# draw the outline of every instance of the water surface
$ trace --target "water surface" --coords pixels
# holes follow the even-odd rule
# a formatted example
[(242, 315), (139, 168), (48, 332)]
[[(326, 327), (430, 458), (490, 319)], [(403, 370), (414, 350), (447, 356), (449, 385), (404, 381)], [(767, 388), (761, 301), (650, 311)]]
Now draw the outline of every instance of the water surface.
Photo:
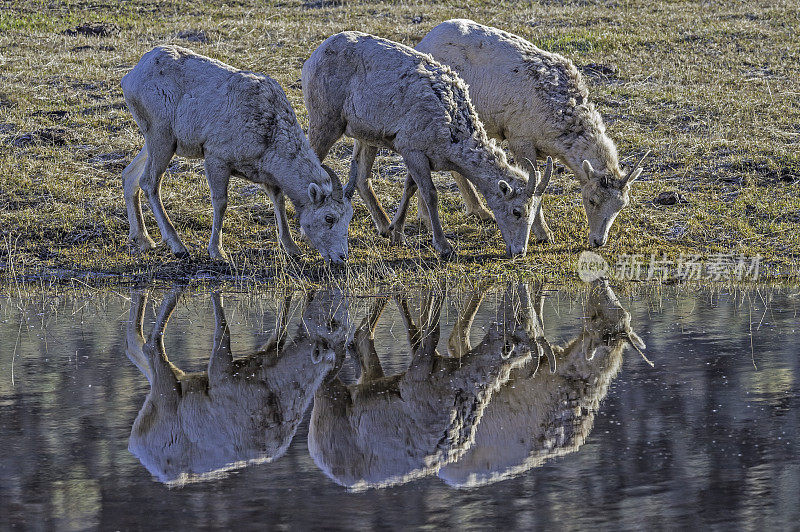
[(800, 299), (793, 290), (640, 290), (633, 295), (598, 284), (579, 291), (524, 284), (473, 290), (406, 294), (344, 294), (335, 290), (290, 294), (124, 289), (30, 296), (5, 289), (0, 313), (0, 528), (118, 529), (220, 527), (522, 527), (611, 528), (700, 526), (793, 528), (800, 519), (800, 460), (798, 456), (798, 315)]

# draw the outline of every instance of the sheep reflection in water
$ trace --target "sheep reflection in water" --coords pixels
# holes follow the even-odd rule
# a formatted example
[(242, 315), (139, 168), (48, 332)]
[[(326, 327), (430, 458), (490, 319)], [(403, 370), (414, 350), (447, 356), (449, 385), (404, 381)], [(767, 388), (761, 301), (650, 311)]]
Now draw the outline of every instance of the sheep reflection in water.
[[(442, 467), (460, 459), (471, 445), (482, 415), (494, 391), (506, 382), (511, 371), (550, 351), (524, 285), (511, 287), (505, 292), (498, 313), (500, 321), (491, 324), (483, 340), (476, 347), (469, 346), (456, 357), (441, 356), (436, 349), (439, 339), (442, 296), (428, 294), (418, 324), (411, 318), (406, 298), (396, 297), (411, 349), (411, 362), (406, 372), (385, 377), (375, 349), (373, 332), (387, 302), (386, 298), (376, 300), (370, 312), (356, 331), (354, 339), (349, 345), (350, 352), (360, 363), (361, 374), (357, 383), (348, 386), (338, 378), (328, 379), (315, 394), (308, 440), (310, 454), (318, 466), (337, 483), (355, 490), (400, 484), (435, 473)], [(472, 296), (465, 312), (470, 323), (481, 297)], [(468, 331), (467, 327), (457, 327), (453, 334)]]
[[(600, 403), (607, 393), (609, 385), (620, 369), (625, 347), (631, 345), (640, 350), (646, 345), (631, 328), (630, 315), (623, 307), (604, 279), (594, 283), (587, 302), (584, 326), (574, 338), (563, 346), (554, 346), (555, 372), (538, 371), (534, 363), (515, 369), (504, 386), (495, 393), (491, 403), (486, 408), (473, 445), (457, 462), (443, 467), (437, 474), (448, 484), (457, 487), (475, 487), (511, 478), (543, 464), (550, 459), (577, 451), (590, 433)], [(466, 336), (462, 334), (450, 342), (458, 346), (458, 339)]]
[(171, 363), (166, 354), (163, 340), (164, 330), (183, 290), (174, 288), (165, 298), (160, 307), (154, 328), (145, 342), (143, 330), (143, 316), (148, 296), (140, 291), (134, 291), (127, 334), (127, 355), (148, 379), (151, 389), (134, 423), (129, 440), (129, 449), (159, 481), (172, 485), (219, 477), (226, 471), (255, 463), (270, 462), (285, 453), (317, 388), (334, 365), (337, 351), (343, 353), (349, 326), (347, 308), (340, 293), (331, 291), (321, 292), (309, 298), (295, 336), (286, 341), (286, 320), (292, 296), (285, 298), (279, 313), (276, 332), (262, 350), (241, 358), (233, 358), (230, 346), (230, 334), (219, 293), (212, 294), (215, 323), (214, 343), (206, 372), (187, 374)]

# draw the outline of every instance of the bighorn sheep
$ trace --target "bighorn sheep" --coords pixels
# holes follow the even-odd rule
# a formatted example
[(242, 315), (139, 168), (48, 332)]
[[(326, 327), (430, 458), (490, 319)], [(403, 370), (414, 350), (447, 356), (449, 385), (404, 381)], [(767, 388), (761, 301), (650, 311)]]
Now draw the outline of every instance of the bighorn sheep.
[(358, 383), (348, 386), (336, 377), (323, 384), (315, 396), (308, 436), (309, 451), (316, 464), (337, 483), (355, 490), (400, 484), (435, 473), (439, 468), (460, 458), (471, 445), (483, 411), (495, 390), (504, 383), (510, 371), (528, 361), (532, 350), (540, 351), (513, 307), (515, 294), (509, 293), (505, 299), (509, 309), (501, 323), (492, 324), (482, 342), (459, 358), (442, 357), (436, 351), (439, 335), (439, 318), (443, 298), (430, 295), (423, 307), (420, 326), (414, 323), (404, 297), (397, 300), (412, 351), (412, 359), (406, 372), (385, 377), (374, 344), (373, 331), (386, 303), (386, 299), (376, 301), (369, 315), (357, 330), (350, 348), (360, 363), (361, 373)]
[[(556, 359), (550, 365), (551, 372), (541, 371), (534, 359), (523, 367), (512, 370), (510, 379), (498, 390), (485, 410), (481, 423), (476, 432), (475, 443), (457, 462), (443, 467), (437, 474), (449, 484), (458, 487), (471, 487), (488, 484), (516, 476), (553, 458), (574, 452), (583, 444), (592, 428), (595, 414), (621, 364), (624, 347), (629, 344), (644, 350), (644, 343), (631, 328), (630, 317), (605, 281), (597, 281), (592, 288), (587, 305), (588, 315), (584, 327), (577, 336), (563, 347), (552, 347)], [(540, 331), (542, 299), (539, 291), (538, 302)], [(466, 335), (462, 333), (452, 344), (458, 345), (468, 334), (468, 330)]]
[[(629, 202), (630, 185), (641, 174), (643, 157), (626, 173), (620, 168), (615, 144), (607, 134), (601, 117), (589, 99), (588, 91), (575, 65), (563, 56), (542, 50), (519, 36), (463, 19), (454, 19), (439, 24), (424, 37), (416, 49), (451, 67), (468, 84), (470, 99), (491, 138), (506, 140), (516, 159), (535, 161), (537, 157), (551, 156), (565, 163), (579, 180), (589, 227), (589, 245), (593, 247), (604, 245), (615, 217)], [(469, 210), (484, 218), (488, 215), (471, 186), (455, 172), (454, 177)], [(552, 241), (552, 235), (540, 210), (532, 229), (539, 241)], [(420, 208), (421, 215), (425, 216), (424, 208)]]
[(146, 54), (121, 82), (126, 103), (145, 138), (145, 145), (123, 172), (124, 191), (130, 229), (129, 240), (143, 252), (155, 246), (145, 227), (141, 207), (142, 189), (151, 207), (163, 239), (178, 257), (187, 257), (188, 253), (164, 209), (160, 194), (161, 179), (173, 155), (204, 159), (205, 172), (211, 191), (213, 226), (208, 250), (213, 259), (228, 260), (220, 242), (223, 217), (226, 209), (229, 178), (234, 175), (261, 185), (274, 203), (279, 239), (288, 254), (299, 254), (299, 249), (291, 237), (285, 211), (284, 194), (292, 201), (304, 232), (326, 260), (339, 264), (347, 259), (347, 230), (352, 214), (350, 200), (343, 197), (341, 181), (329, 168), (323, 167), (311, 149), (285, 94), (278, 84), (268, 76), (240, 70), (176, 46), (159, 46)]
[[(453, 249), (444, 234), (437, 212), (437, 193), (431, 178), (431, 170), (456, 170), (479, 189), (493, 211), (509, 255), (524, 255), (532, 222), (539, 210), (541, 196), (548, 182), (550, 172), (541, 180), (538, 171), (529, 175), (508, 163), (504, 152), (490, 141), (470, 102), (465, 83), (449, 68), (406, 46), (359, 32), (349, 31), (330, 36), (312, 54), (302, 67), (302, 84), (305, 102), (309, 113), (309, 139), (318, 157), (323, 160), (334, 143), (344, 134), (356, 139), (350, 173), (345, 196), (351, 197), (356, 187), (364, 200), (380, 233), (397, 241), (403, 241), (403, 227), (407, 204), (417, 187), (430, 213), (434, 248), (443, 256), (451, 255)], [(370, 184), (370, 172), (379, 146), (388, 147), (402, 156), (410, 174), (406, 181), (406, 191), (394, 220), (390, 223)]]
[(214, 344), (206, 373), (186, 374), (171, 363), (166, 356), (163, 340), (164, 330), (177, 303), (181, 290), (172, 290), (162, 303), (153, 329), (146, 342), (142, 328), (146, 295), (134, 290), (127, 333), (127, 355), (148, 379), (151, 389), (132, 427), (128, 448), (158, 480), (172, 486), (219, 476), (226, 471), (255, 463), (269, 462), (281, 456), (287, 449), (317, 388), (335, 364), (337, 348), (343, 354), (349, 323), (345, 307), (339, 295), (331, 292), (317, 294), (308, 304), (294, 338), (285, 341), (286, 316), (292, 300), (287, 297), (279, 314), (276, 332), (266, 346), (256, 353), (234, 360), (230, 347), (230, 335), (219, 294), (212, 295), (215, 320)]

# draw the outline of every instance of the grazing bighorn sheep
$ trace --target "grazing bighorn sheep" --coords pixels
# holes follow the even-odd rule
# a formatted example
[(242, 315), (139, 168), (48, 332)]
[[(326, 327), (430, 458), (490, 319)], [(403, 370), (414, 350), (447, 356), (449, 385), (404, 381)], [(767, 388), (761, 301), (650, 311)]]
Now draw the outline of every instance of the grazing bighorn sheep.
[(435, 473), (439, 468), (460, 458), (471, 445), (483, 411), (495, 390), (504, 383), (510, 371), (528, 361), (532, 349), (539, 350), (514, 305), (514, 293), (508, 293), (505, 302), (509, 310), (503, 314), (502, 322), (491, 324), (483, 341), (459, 358), (443, 357), (436, 353), (442, 297), (430, 295), (423, 307), (420, 326), (414, 323), (404, 297), (397, 301), (408, 335), (413, 357), (406, 372), (385, 377), (375, 349), (373, 332), (387, 299), (377, 301), (357, 331), (349, 349), (360, 362), (361, 372), (358, 383), (348, 386), (337, 378), (326, 381), (318, 390), (314, 400), (308, 438), (309, 451), (316, 464), (337, 483), (355, 490), (400, 484)]
[[(330, 36), (312, 54), (302, 67), (302, 84), (305, 102), (309, 113), (309, 139), (318, 157), (323, 160), (334, 143), (344, 134), (356, 139), (346, 195), (351, 197), (356, 187), (364, 200), (380, 233), (397, 241), (403, 241), (403, 227), (407, 204), (417, 186), (430, 214), (434, 247), (443, 257), (452, 254), (452, 248), (444, 234), (437, 210), (437, 193), (431, 178), (431, 170), (456, 170), (479, 189), (493, 212), (509, 254), (524, 256), (532, 222), (540, 208), (540, 199), (551, 173), (539, 180), (539, 173), (528, 174), (508, 163), (504, 152), (490, 141), (470, 102), (466, 85), (453, 71), (409, 47), (359, 32), (349, 31)], [(410, 172), (406, 180), (407, 191), (391, 225), (370, 184), (370, 173), (379, 146), (390, 148), (401, 155)]]
[[(485, 411), (476, 433), (474, 445), (455, 463), (443, 467), (437, 474), (449, 484), (458, 487), (475, 487), (514, 477), (553, 458), (574, 452), (584, 443), (592, 428), (595, 414), (621, 364), (624, 347), (629, 344), (644, 350), (644, 343), (631, 328), (630, 317), (605, 281), (597, 281), (594, 285), (587, 304), (588, 318), (579, 334), (564, 346), (553, 346), (557, 367), (551, 363), (551, 372), (542, 372), (534, 359), (523, 367), (512, 370), (510, 379), (496, 393)], [(540, 328), (542, 300), (540, 292), (538, 302)], [(468, 331), (453, 342), (458, 345), (462, 338), (468, 338)]]
[(145, 139), (145, 145), (123, 172), (124, 191), (130, 229), (129, 238), (142, 252), (155, 246), (145, 227), (141, 207), (141, 190), (146, 195), (164, 240), (176, 256), (187, 257), (188, 253), (164, 209), (160, 194), (161, 179), (173, 155), (204, 159), (205, 172), (211, 191), (213, 226), (208, 250), (213, 259), (228, 260), (220, 242), (230, 176), (234, 175), (261, 185), (274, 203), (279, 239), (287, 252), (294, 255), (300, 252), (290, 233), (285, 211), (284, 194), (292, 201), (304, 232), (326, 260), (339, 264), (348, 258), (347, 230), (352, 214), (350, 200), (343, 197), (341, 181), (330, 169), (320, 164), (300, 126), (285, 94), (278, 84), (268, 76), (240, 70), (176, 46), (159, 46), (146, 54), (121, 82), (126, 102)]
[[(517, 161), (527, 159), (534, 162), (538, 157), (551, 156), (562, 161), (571, 169), (581, 184), (583, 201), (589, 225), (589, 245), (593, 247), (604, 245), (615, 217), (629, 202), (630, 185), (641, 173), (642, 158), (626, 173), (620, 168), (615, 143), (606, 133), (602, 118), (588, 98), (588, 91), (575, 65), (563, 56), (542, 50), (519, 36), (463, 19), (454, 19), (439, 24), (424, 37), (416, 49), (451, 67), (467, 83), (471, 100), (491, 139), (506, 140)], [(469, 210), (484, 218), (488, 215), (471, 186), (460, 175), (453, 173)], [(540, 210), (532, 229), (540, 241), (552, 241), (552, 235)]]
[(148, 379), (151, 389), (132, 427), (128, 448), (159, 481), (174, 486), (219, 476), (226, 471), (255, 463), (269, 462), (281, 456), (287, 449), (317, 388), (335, 364), (337, 348), (343, 354), (349, 323), (345, 307), (337, 293), (319, 293), (308, 303), (294, 338), (286, 341), (286, 321), (291, 299), (287, 296), (279, 313), (276, 331), (264, 349), (245, 357), (234, 359), (230, 347), (230, 335), (219, 294), (213, 294), (215, 325), (214, 343), (206, 373), (186, 374), (171, 363), (165, 353), (163, 340), (164, 330), (180, 296), (180, 290), (172, 290), (162, 303), (153, 329), (146, 342), (142, 328), (146, 296), (137, 290), (132, 295), (132, 303), (126, 339), (128, 357)]

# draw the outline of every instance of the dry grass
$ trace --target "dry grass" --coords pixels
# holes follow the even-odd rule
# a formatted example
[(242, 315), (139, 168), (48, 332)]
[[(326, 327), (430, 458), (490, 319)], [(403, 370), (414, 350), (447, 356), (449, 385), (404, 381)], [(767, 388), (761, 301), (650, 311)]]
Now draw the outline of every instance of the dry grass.
[[(359, 29), (412, 45), (441, 20), (462, 16), (517, 32), (542, 47), (562, 53), (586, 71), (591, 93), (626, 161), (651, 148), (643, 178), (634, 191), (632, 205), (619, 216), (603, 254), (611, 260), (623, 253), (728, 253), (763, 256), (762, 274), (774, 280), (796, 278), (800, 239), (800, 7), (792, 1), (730, 2), (591, 2), (445, 2), (295, 2), (177, 3), (4, 2), (0, 21), (0, 276), (30, 279), (69, 278), (88, 273), (119, 279), (162, 278), (227, 279), (240, 283), (280, 279), (290, 283), (320, 282), (329, 276), (317, 253), (306, 247), (303, 258), (294, 263), (278, 252), (272, 208), (264, 194), (245, 181), (232, 181), (223, 239), (232, 261), (229, 265), (210, 262), (205, 249), (211, 226), (210, 202), (200, 162), (175, 158), (164, 183), (164, 202), (194, 260), (179, 263), (163, 249), (146, 255), (131, 253), (126, 244), (127, 226), (119, 173), (142, 145), (142, 138), (123, 103), (119, 80), (147, 50), (160, 43), (178, 43), (241, 68), (268, 73), (284, 87), (303, 124), (306, 120), (299, 83), (301, 64), (326, 36), (347, 29)], [(427, 282), (431, 279), (522, 275), (570, 281), (588, 230), (576, 183), (568, 173), (556, 177), (543, 203), (557, 243), (530, 247), (527, 259), (510, 261), (502, 257), (503, 245), (494, 224), (480, 224), (464, 216), (460, 199), (446, 174), (439, 174), (444, 224), (460, 257), (447, 264), (437, 262), (427, 234), (413, 221), (408, 228), (409, 248), (392, 247), (376, 233), (360, 200), (350, 232), (352, 260), (346, 272), (334, 275), (341, 282)], [(399, 200), (404, 171), (398, 156), (383, 152), (378, 161), (375, 185), (389, 211)], [(116, 24), (120, 30), (108, 36), (68, 36), (65, 31), (90, 20)], [(349, 143), (343, 140), (328, 161), (343, 176), (349, 162)], [(659, 207), (651, 202), (661, 191), (681, 191), (689, 203)], [(178, 36), (189, 30), (194, 41)]]

